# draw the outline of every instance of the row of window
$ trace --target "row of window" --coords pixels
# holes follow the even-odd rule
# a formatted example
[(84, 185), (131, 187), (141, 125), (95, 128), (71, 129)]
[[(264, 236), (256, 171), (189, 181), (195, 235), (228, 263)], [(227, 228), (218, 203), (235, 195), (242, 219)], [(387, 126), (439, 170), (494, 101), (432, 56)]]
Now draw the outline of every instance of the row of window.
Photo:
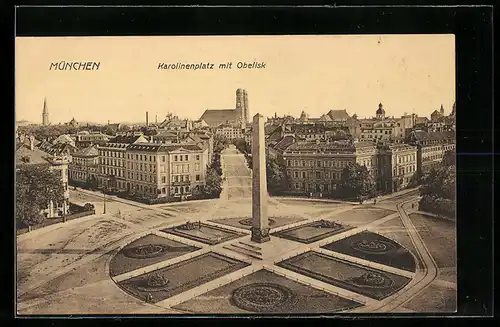
[(336, 188), (336, 184), (332, 184), (331, 186), (328, 184), (312, 184), (300, 182), (301, 183), (297, 183), (289, 184), (289, 189), (293, 189), (297, 191), (314, 192), (329, 192), (331, 188), (331, 190), (335, 190)]
[[(137, 154), (135, 154), (135, 160), (140, 161), (147, 161), (151, 162), (156, 161), (156, 156)], [(173, 161), (189, 161), (189, 155), (173, 155), (172, 158)], [(134, 154), (128, 153), (127, 155), (127, 159), (132, 160), (134, 159)], [(195, 159), (195, 160), (199, 161), (200, 160), (200, 156), (201, 155), (198, 154), (194, 155)], [(160, 157), (162, 162), (166, 162), (166, 156), (164, 155)]]
[(403, 163), (412, 162), (416, 160), (416, 154), (408, 154), (410, 155), (406, 155), (398, 156), (398, 163)]
[(123, 151), (111, 151), (99, 150), (99, 155), (102, 157), (108, 157), (121, 158), (125, 158), (125, 152)]
[[(402, 175), (415, 172), (416, 170), (416, 165), (412, 165), (408, 166), (399, 168), (399, 175)], [(394, 169), (394, 175), (396, 175), (396, 169)]]
[[(316, 160), (316, 167), (330, 167), (343, 168), (347, 167), (347, 166), (350, 161), (336, 161), (330, 160), (326, 161)], [(287, 166), (290, 167), (314, 167), (314, 161), (312, 160), (287, 160)]]
[(422, 153), (425, 153), (439, 151), (444, 151), (453, 150), (455, 147), (455, 145), (453, 144), (449, 145), (437, 146), (423, 148), (422, 151)]
[(443, 156), (444, 155), (429, 155), (431, 156), (427, 156), (422, 158), (422, 162), (434, 161), (438, 160), (442, 160)]
[(107, 167), (102, 167), (101, 165), (100, 169), (100, 173), (102, 174), (113, 175), (119, 177), (125, 177), (124, 171), (120, 169), (118, 169)]
[(113, 159), (105, 158), (101, 157), (100, 159), (99, 157), (99, 163), (102, 165), (114, 166), (121, 167), (125, 167), (125, 161), (123, 161), (120, 159)]
[[(156, 165), (152, 164), (140, 163), (127, 161), (126, 166), (128, 169), (135, 170), (145, 171), (152, 172), (156, 172)], [(164, 165), (160, 165), (160, 172), (164, 172)]]
[(362, 129), (361, 132), (364, 133), (384, 134), (388, 135), (386, 134), (392, 134), (392, 130), (366, 130)]

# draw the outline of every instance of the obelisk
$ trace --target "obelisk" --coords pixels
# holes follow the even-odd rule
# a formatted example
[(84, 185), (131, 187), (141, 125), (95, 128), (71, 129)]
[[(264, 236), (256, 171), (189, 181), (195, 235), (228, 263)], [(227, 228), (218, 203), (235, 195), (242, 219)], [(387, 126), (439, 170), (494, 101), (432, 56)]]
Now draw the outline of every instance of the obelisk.
[(251, 239), (253, 242), (262, 243), (270, 241), (268, 218), (268, 195), (267, 190), (266, 167), (265, 132), (264, 131), (264, 116), (257, 114), (253, 117), (252, 136), (252, 218)]

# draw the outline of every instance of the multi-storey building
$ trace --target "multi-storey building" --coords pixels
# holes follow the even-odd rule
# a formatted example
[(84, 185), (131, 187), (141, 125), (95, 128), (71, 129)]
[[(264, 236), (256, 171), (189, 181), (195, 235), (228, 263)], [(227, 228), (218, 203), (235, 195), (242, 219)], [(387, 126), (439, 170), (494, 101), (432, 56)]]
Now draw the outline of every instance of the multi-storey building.
[(455, 141), (455, 132), (451, 131), (439, 132), (413, 131), (408, 135), (407, 142), (417, 147), (417, 168), (418, 176), (422, 177), (429, 173), (430, 170), (440, 164), (446, 152), (454, 150), (456, 146)]
[(125, 153), (128, 145), (136, 143), (146, 143), (149, 141), (141, 134), (135, 134), (130, 134), (117, 136), (106, 143), (98, 146), (99, 156), (99, 170), (98, 185), (102, 187), (114, 189), (122, 191), (126, 190), (125, 163)]
[(208, 158), (208, 145), (204, 146), (185, 143), (181, 144), (141, 143), (135, 143), (128, 146), (126, 152), (126, 190), (131, 193), (139, 194), (153, 198), (178, 198), (189, 197), (195, 192), (200, 191), (205, 181), (206, 167), (209, 163)]
[(243, 133), (243, 129), (240, 127), (229, 124), (221, 124), (223, 125), (219, 125), (215, 130), (215, 135), (220, 135), (225, 137), (229, 140), (232, 141), (236, 139), (242, 138), (244, 134)]
[(282, 156), (284, 161), (289, 182), (289, 191), (293, 193), (320, 193), (327, 194), (334, 191), (337, 187), (341, 180), (342, 170), (351, 163), (365, 164), (373, 176), (377, 176), (377, 153), (376, 148), (373, 144), (365, 142), (353, 142), (345, 139), (345, 141), (323, 142), (307, 142), (301, 141), (291, 143), (283, 152)]
[(407, 187), (414, 177), (417, 172), (417, 148), (407, 144), (399, 144), (389, 143), (380, 145), (378, 150), (379, 154), (378, 165), (378, 188), (384, 192), (395, 192)]
[(92, 145), (97, 144), (103, 144), (109, 141), (111, 137), (107, 135), (100, 132), (95, 132), (81, 131), (76, 134), (75, 139), (75, 145), (80, 148), (85, 148)]
[(71, 162), (69, 165), (69, 178), (70, 182), (83, 183), (97, 183), (98, 177), (99, 151), (96, 146), (90, 146), (73, 153)]

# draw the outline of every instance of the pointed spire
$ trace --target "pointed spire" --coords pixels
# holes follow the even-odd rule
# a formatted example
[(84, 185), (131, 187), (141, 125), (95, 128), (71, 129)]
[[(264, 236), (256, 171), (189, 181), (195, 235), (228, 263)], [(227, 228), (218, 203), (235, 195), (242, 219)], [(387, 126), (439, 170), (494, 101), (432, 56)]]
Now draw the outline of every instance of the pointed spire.
[(47, 104), (46, 99), (46, 97), (44, 97), (43, 111), (42, 114), (42, 124), (43, 126), (47, 126), (49, 123), (49, 117)]

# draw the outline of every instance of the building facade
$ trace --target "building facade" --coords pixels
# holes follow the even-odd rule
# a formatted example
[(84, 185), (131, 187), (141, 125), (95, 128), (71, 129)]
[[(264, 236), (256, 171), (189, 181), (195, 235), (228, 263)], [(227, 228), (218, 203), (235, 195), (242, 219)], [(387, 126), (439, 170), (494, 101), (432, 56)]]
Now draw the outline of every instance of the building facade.
[(455, 141), (455, 134), (453, 131), (437, 132), (414, 131), (408, 135), (407, 142), (417, 147), (417, 159), (418, 175), (420, 178), (426, 176), (430, 171), (432, 169), (440, 165), (446, 152), (455, 150), (456, 146)]
[(406, 144), (398, 144), (390, 143), (388, 144), (380, 145), (378, 150), (379, 154), (378, 165), (379, 170), (377, 183), (380, 190), (387, 193), (396, 192), (405, 188), (411, 183), (417, 173), (417, 147)]
[(69, 166), (69, 178), (70, 182), (75, 182), (79, 184), (86, 183), (97, 185), (98, 178), (99, 174), (99, 151), (96, 146), (91, 146), (84, 149), (79, 150), (72, 155), (72, 160)]
[(227, 124), (223, 124), (218, 126), (215, 130), (215, 134), (218, 135), (226, 137), (228, 140), (233, 141), (237, 139), (243, 138), (244, 134), (244, 133), (241, 127), (231, 125)]
[(323, 142), (314, 142), (300, 141), (291, 143), (284, 151), (282, 155), (285, 165), (289, 183), (288, 187), (290, 192), (300, 194), (316, 193), (328, 194), (334, 192), (337, 188), (341, 180), (342, 171), (350, 164), (357, 163), (366, 165), (371, 174), (375, 177), (377, 176), (377, 149), (373, 144), (364, 142), (357, 143), (349, 141)]
[(126, 191), (133, 194), (137, 194), (152, 198), (187, 198), (200, 191), (205, 182), (206, 168), (209, 162), (208, 146), (204, 147), (196, 144), (175, 144), (135, 143), (129, 145), (126, 150)]
[(126, 191), (126, 160), (125, 162), (126, 154), (126, 149), (128, 145), (136, 143), (146, 143), (149, 141), (141, 134), (132, 134), (117, 136), (106, 143), (98, 146), (99, 156), (99, 170), (98, 185), (103, 188), (114, 189), (118, 191)]

